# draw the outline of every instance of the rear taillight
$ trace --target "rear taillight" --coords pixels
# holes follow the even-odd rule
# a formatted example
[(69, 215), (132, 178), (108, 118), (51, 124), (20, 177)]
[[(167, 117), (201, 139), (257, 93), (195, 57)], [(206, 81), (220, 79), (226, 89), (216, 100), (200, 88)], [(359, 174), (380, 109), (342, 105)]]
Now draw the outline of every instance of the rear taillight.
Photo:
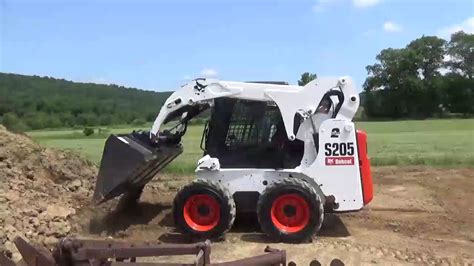
[(361, 178), (364, 205), (368, 204), (373, 198), (373, 186), (371, 172), (370, 160), (368, 156), (367, 139), (367, 133), (361, 130), (357, 130), (357, 139), (358, 149), (359, 163)]

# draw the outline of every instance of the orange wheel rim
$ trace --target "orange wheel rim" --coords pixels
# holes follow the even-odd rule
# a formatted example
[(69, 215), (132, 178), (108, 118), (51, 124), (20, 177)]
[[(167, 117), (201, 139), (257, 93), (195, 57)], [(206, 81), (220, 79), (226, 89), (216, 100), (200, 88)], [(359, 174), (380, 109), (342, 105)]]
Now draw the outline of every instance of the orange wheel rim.
[(310, 210), (309, 205), (305, 199), (301, 196), (297, 194), (286, 194), (280, 196), (275, 199), (272, 205), (271, 210), (271, 219), (273, 223), (280, 231), (290, 233), (294, 233), (298, 232), (302, 230), (306, 227), (309, 222), (310, 218)]
[(187, 225), (193, 229), (197, 231), (204, 232), (209, 231), (216, 227), (220, 220), (220, 205), (218, 201), (213, 197), (209, 195), (205, 194), (197, 194), (189, 197), (186, 201), (183, 212), (184, 219)]

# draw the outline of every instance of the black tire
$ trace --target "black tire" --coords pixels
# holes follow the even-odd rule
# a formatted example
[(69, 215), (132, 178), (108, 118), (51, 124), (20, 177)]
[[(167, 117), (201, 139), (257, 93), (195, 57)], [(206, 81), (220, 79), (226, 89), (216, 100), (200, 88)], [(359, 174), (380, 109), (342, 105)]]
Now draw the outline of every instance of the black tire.
[[(234, 200), (228, 189), (227, 189), (217, 182), (205, 179), (196, 179), (189, 184), (183, 187), (177, 194), (173, 203), (173, 216), (176, 227), (181, 231), (194, 237), (206, 239), (211, 238), (221, 238), (232, 227), (236, 214), (236, 209)], [(197, 195), (205, 195), (205, 197), (210, 197), (216, 201), (218, 205), (208, 206), (204, 206), (208, 211), (200, 217), (208, 217), (216, 212), (210, 210), (218, 206), (220, 214), (217, 223), (213, 226), (207, 226), (210, 227), (205, 229), (196, 228), (202, 226), (198, 223), (188, 223), (190, 215), (186, 216), (188, 220), (185, 217), (185, 208), (187, 201), (193, 199), (189, 197)], [(186, 211), (187, 214), (191, 212)]]
[[(324, 207), (321, 199), (322, 195), (320, 195), (312, 185), (300, 179), (290, 178), (283, 179), (285, 180), (278, 181), (268, 186), (263, 192), (259, 199), (257, 206), (257, 214), (259, 223), (262, 231), (273, 240), (285, 242), (304, 242), (309, 240), (320, 230), (324, 217)], [(296, 208), (290, 204), (289, 214), (287, 214), (287, 205), (284, 206), (285, 210), (283, 215), (287, 217), (306, 217), (305, 221), (298, 226), (287, 230), (297, 230), (295, 231), (287, 231), (280, 225), (274, 223), (272, 219), (278, 220), (275, 215), (272, 216), (272, 209), (274, 202), (275, 204), (275, 209), (282, 205), (275, 202), (278, 199), (285, 195), (292, 197), (294, 194), (303, 203), (302, 208), (309, 217), (297, 213), (300, 209)], [(278, 212), (276, 211), (273, 214)]]

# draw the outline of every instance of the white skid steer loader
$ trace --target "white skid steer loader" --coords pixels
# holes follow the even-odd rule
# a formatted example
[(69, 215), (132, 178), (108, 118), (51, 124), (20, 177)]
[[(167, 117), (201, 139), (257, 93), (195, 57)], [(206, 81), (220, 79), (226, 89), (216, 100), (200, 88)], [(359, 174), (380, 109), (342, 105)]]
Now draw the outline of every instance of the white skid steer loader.
[[(124, 135), (111, 135), (106, 142), (93, 200), (99, 203), (123, 194), (121, 202), (137, 202), (144, 186), (164, 167), (182, 152), (181, 137), (185, 134), (188, 121), (210, 107), (210, 118), (205, 126), (201, 142), (204, 155), (197, 163), (196, 174), (198, 178), (186, 185), (177, 193), (173, 205), (173, 214), (175, 225), (185, 233), (202, 238), (213, 238), (222, 236), (231, 228), (237, 212), (256, 212), (262, 231), (274, 240), (298, 242), (307, 240), (317, 233), (322, 224), (325, 212), (342, 212), (359, 210), (372, 200), (372, 180), (367, 150), (367, 134), (356, 129), (352, 120), (359, 106), (359, 96), (350, 77), (340, 78), (319, 78), (302, 87), (289, 85), (284, 82), (233, 82), (210, 79), (196, 79), (177, 90), (167, 99), (149, 132), (134, 132)], [(164, 124), (178, 120), (177, 124), (169, 130), (160, 130)]]

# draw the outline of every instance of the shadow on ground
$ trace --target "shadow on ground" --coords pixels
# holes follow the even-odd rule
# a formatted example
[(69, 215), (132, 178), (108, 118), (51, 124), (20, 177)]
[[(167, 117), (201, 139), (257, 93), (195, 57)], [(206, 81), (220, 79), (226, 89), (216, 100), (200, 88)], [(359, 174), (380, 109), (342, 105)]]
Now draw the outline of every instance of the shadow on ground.
[[(252, 216), (246, 216), (239, 222), (243, 223), (232, 230), (234, 232), (242, 232), (241, 240), (246, 242), (261, 243), (268, 243), (269, 241), (268, 237), (260, 231), (256, 215)], [(346, 237), (351, 236), (347, 228), (339, 216), (332, 214), (326, 214), (322, 227), (318, 233), (316, 237), (338, 237)]]
[(90, 233), (95, 234), (100, 234), (104, 232), (108, 234), (114, 234), (120, 231), (126, 230), (133, 225), (148, 224), (151, 220), (157, 216), (163, 211), (169, 208), (169, 206), (164, 206), (160, 204), (155, 204), (144, 202), (140, 202), (132, 208), (123, 209), (119, 210), (116, 209), (108, 213), (104, 216), (91, 217), (88, 228)]
[(321, 229), (318, 234), (319, 237), (335, 237), (337, 238), (342, 237), (346, 237), (350, 236), (350, 232), (348, 230), (346, 226), (343, 222), (340, 216), (334, 214), (327, 213), (325, 216), (323, 224)]
[[(256, 243), (268, 243), (272, 241), (267, 236), (261, 232), (256, 214), (252, 213), (238, 214), (230, 233), (225, 236), (226, 240), (234, 241), (233, 238), (240, 238), (240, 241)], [(350, 234), (347, 228), (339, 216), (332, 214), (327, 214), (321, 229), (318, 234), (318, 236), (323, 238), (328, 237), (348, 237)], [(165, 243), (192, 243), (206, 240), (204, 239), (194, 238), (177, 232), (172, 232), (170, 233), (166, 233), (160, 236), (159, 240)], [(168, 214), (160, 221), (160, 225), (174, 227), (172, 215)], [(214, 239), (211, 241), (216, 242), (223, 241), (223, 239)], [(239, 236), (235, 236), (236, 233)]]

